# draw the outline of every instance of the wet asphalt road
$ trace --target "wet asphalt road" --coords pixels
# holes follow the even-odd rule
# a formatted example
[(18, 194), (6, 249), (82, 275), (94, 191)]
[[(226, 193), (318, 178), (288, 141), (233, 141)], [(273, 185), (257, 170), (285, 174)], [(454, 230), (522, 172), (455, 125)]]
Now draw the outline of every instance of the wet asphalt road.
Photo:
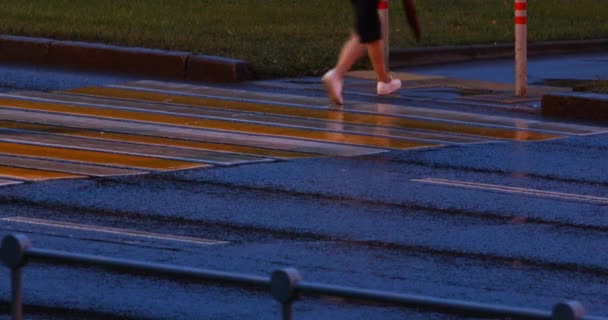
[[(306, 280), (326, 283), (548, 310), (561, 299), (577, 299), (594, 315), (608, 315), (607, 297), (608, 195), (608, 132), (536, 142), (516, 142), (508, 141), (408, 150), (353, 157), (330, 157), (188, 170), (139, 176), (50, 181), (1, 187), (0, 192), (0, 224), (3, 233), (24, 232), (40, 247), (267, 276), (274, 270), (289, 266), (298, 268)], [(34, 319), (68, 318), (199, 319), (278, 319), (279, 306), (264, 292), (213, 286), (174, 279), (137, 276), (75, 266), (32, 263), (25, 271), (25, 302)], [(454, 318), (415, 310), (373, 305), (359, 306), (335, 299), (306, 299), (294, 305), (297, 319), (443, 319)], [(64, 73), (9, 67), (0, 79), (0, 91), (27, 90), (50, 90), (129, 81), (130, 77)], [(228, 243), (206, 244), (25, 223), (9, 217), (66, 222), (215, 240)], [(297, 86), (283, 90), (292, 94), (320, 95), (324, 93)], [(1, 282), (1, 300), (6, 301), (9, 292), (8, 281)], [(433, 103), (414, 99), (409, 102), (427, 106)], [(459, 110), (455, 103), (436, 107)], [(531, 113), (517, 116), (543, 121)], [(468, 107), (492, 115), (492, 109)], [(271, 90), (263, 86), (250, 85), (247, 89)], [(2, 279), (7, 279), (9, 273), (2, 268)]]

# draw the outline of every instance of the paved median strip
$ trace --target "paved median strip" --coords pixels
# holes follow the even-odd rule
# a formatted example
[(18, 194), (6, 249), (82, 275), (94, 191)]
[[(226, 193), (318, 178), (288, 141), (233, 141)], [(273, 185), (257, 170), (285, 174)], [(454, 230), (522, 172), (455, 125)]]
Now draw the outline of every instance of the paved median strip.
[(548, 191), (516, 187), (512, 187), (503, 185), (489, 184), (463, 181), (432, 178), (425, 178), (423, 179), (411, 179), (411, 181), (422, 183), (447, 186), (481, 190), (499, 192), (503, 193), (518, 194), (529, 196), (548, 198), (569, 201), (585, 202), (604, 205), (608, 205), (608, 198), (602, 197), (576, 194)]
[(1, 218), (0, 220), (6, 222), (18, 223), (39, 226), (58, 228), (101, 233), (157, 240), (183, 242), (204, 245), (212, 245), (227, 244), (230, 242), (200, 238), (176, 235), (165, 234), (142, 231), (92, 225), (42, 219), (14, 216), (16, 217), (11, 217)]

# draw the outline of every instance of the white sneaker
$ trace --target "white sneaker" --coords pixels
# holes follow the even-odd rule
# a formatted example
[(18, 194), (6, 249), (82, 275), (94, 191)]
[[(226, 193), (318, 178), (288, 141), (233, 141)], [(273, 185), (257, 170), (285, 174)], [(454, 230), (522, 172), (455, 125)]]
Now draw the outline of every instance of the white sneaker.
[(344, 104), (342, 94), (343, 84), (343, 80), (336, 74), (335, 69), (331, 69), (322, 77), (322, 81), (325, 87), (328, 96), (331, 101), (340, 105)]
[(380, 95), (387, 95), (392, 93), (400, 89), (402, 85), (400, 80), (398, 79), (392, 79), (391, 77), (391, 81), (387, 83), (382, 82), (378, 82), (377, 85), (377, 94)]

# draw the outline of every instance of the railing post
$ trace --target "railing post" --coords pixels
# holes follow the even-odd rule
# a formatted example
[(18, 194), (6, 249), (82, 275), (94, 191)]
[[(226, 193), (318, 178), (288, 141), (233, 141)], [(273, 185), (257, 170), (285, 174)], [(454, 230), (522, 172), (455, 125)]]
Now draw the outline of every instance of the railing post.
[(378, 3), (378, 8), (377, 8), (380, 20), (381, 26), (382, 39), (384, 47), (384, 51), (385, 63), (386, 69), (389, 70), (389, 32), (390, 28), (389, 13), (389, 0), (380, 0)]
[(559, 303), (555, 305), (552, 311), (552, 320), (577, 320), (581, 319), (586, 315), (586, 311), (582, 304), (577, 301), (565, 301)]
[(27, 262), (25, 255), (26, 250), (31, 247), (31, 241), (24, 234), (15, 234), (4, 237), (0, 249), (0, 258), (7, 267), (11, 269), (11, 292), (12, 296), (11, 311), (12, 320), (23, 320), (22, 303), (22, 292), (23, 288), (22, 281), (22, 269)]
[(527, 0), (515, 0), (515, 76), (515, 94), (519, 97), (525, 96), (527, 92)]
[(274, 299), (281, 303), (282, 309), (282, 320), (293, 320), (292, 307), (292, 303), (298, 297), (295, 288), (297, 282), (301, 281), (302, 277), (298, 271), (294, 268), (286, 268), (280, 270), (274, 271), (271, 276), (271, 280), (270, 285), (271, 293)]

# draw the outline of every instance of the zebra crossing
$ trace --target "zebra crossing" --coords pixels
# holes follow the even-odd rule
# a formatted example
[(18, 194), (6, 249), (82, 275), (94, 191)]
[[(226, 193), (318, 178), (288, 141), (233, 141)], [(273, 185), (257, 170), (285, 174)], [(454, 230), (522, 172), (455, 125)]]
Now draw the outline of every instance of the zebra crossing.
[(15, 92), (0, 94), (0, 185), (59, 179), (136, 175), (155, 172), (292, 160), (298, 158), (365, 155), (389, 151), (502, 141), (539, 141), (601, 132), (606, 130), (597, 127), (415, 107), (377, 103), (355, 103), (339, 108), (327, 104), (327, 99), (156, 81), (138, 81), (129, 83), (49, 92)]

